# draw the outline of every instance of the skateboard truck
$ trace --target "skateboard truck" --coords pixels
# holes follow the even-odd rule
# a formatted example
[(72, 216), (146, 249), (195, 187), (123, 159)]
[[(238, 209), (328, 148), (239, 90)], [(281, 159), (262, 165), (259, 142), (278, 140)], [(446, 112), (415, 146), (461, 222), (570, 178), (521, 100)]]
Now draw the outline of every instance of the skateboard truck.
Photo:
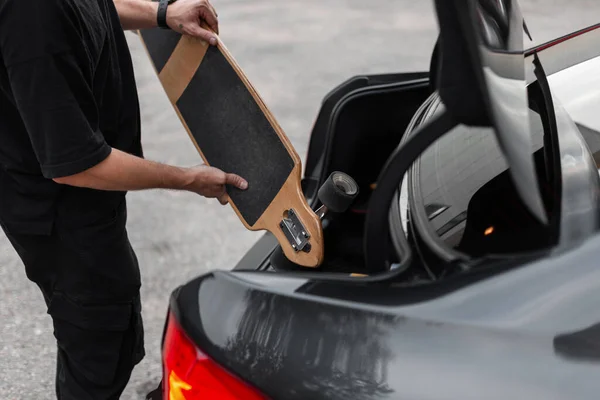
[[(332, 173), (320, 188), (318, 194), (318, 198), (323, 205), (315, 211), (318, 217), (322, 220), (329, 211), (336, 213), (341, 213), (346, 211), (357, 196), (359, 191), (358, 184), (348, 175), (337, 171)], [(310, 241), (310, 235), (302, 223), (293, 209), (290, 209), (280, 223), (280, 226), (294, 251), (299, 252), (299, 251), (310, 252), (311, 248)]]
[(280, 224), (280, 226), (293, 249), (297, 252), (300, 251), (310, 252), (311, 246), (309, 242), (310, 236), (293, 209), (287, 211), (287, 217), (284, 217)]
[(321, 220), (330, 211), (336, 213), (342, 213), (348, 210), (352, 203), (358, 195), (359, 191), (358, 185), (349, 175), (337, 171), (332, 173), (319, 189), (318, 194), (318, 198), (323, 205), (315, 211)]

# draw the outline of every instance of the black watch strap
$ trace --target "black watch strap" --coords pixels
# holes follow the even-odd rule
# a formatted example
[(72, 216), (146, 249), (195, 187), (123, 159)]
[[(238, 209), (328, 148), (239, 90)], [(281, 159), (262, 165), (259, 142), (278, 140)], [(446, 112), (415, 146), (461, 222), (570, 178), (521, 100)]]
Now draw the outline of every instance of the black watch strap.
[(159, 27), (162, 28), (166, 29), (170, 29), (168, 25), (166, 20), (167, 12), (168, 5), (172, 2), (168, 0), (158, 0), (157, 22)]

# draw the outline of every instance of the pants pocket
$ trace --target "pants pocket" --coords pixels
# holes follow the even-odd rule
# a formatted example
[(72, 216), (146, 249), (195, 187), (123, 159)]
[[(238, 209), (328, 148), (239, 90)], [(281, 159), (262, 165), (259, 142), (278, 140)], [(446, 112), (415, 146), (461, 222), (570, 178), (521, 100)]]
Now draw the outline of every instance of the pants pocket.
[(135, 320), (134, 305), (130, 303), (112, 304), (83, 304), (72, 300), (60, 293), (55, 293), (52, 297), (49, 305), (48, 312), (52, 317), (54, 326), (54, 334), (57, 340), (59, 350), (67, 361), (62, 367), (65, 372), (66, 380), (73, 379), (78, 380), (82, 377), (93, 385), (107, 387), (114, 384), (123, 373), (128, 377), (133, 367), (134, 347), (134, 338), (138, 336)]

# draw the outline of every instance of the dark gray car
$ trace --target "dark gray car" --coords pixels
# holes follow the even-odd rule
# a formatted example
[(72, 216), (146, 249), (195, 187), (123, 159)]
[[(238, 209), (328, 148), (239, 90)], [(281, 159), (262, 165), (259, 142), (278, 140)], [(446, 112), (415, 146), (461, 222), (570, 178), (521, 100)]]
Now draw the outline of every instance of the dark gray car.
[(529, 34), (515, 0), (436, 0), (440, 37), (432, 54), (431, 71), (354, 77), (335, 88), (324, 100), (312, 131), (302, 190), (315, 210), (322, 205), (317, 192), (333, 171), (340, 171), (354, 178), (361, 191), (347, 211), (324, 216), (325, 260), (319, 269), (304, 269), (287, 261), (271, 234), (264, 235), (231, 271), (214, 271), (184, 284), (172, 293), (163, 342), (163, 389), (158, 389), (154, 398), (181, 399), (364, 399), (415, 400), (598, 399), (600, 395), (600, 248), (599, 226), (600, 98), (600, 24), (525, 50), (520, 39)]

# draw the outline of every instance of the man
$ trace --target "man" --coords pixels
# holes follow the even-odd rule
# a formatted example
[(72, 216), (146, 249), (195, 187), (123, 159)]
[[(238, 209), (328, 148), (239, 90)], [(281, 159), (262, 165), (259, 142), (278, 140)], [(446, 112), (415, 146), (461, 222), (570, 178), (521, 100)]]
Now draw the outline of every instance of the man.
[(0, 0), (0, 224), (24, 264), (28, 278), (39, 286), (51, 316), (57, 345), (56, 397), (61, 400), (99, 400), (118, 399), (129, 379), (132, 369), (144, 356), (143, 332), (139, 298), (140, 278), (136, 256), (126, 236), (126, 191), (159, 188), (189, 191), (227, 203), (226, 184), (244, 190), (248, 184), (241, 177), (208, 167), (180, 168), (143, 159), (140, 138), (139, 108), (133, 69), (123, 30), (160, 26), (203, 38), (214, 44), (214, 34), (201, 28), (200, 21), (205, 21), (218, 33), (217, 15), (207, 0), (179, 0), (169, 5), (140, 0), (62, 0)]

